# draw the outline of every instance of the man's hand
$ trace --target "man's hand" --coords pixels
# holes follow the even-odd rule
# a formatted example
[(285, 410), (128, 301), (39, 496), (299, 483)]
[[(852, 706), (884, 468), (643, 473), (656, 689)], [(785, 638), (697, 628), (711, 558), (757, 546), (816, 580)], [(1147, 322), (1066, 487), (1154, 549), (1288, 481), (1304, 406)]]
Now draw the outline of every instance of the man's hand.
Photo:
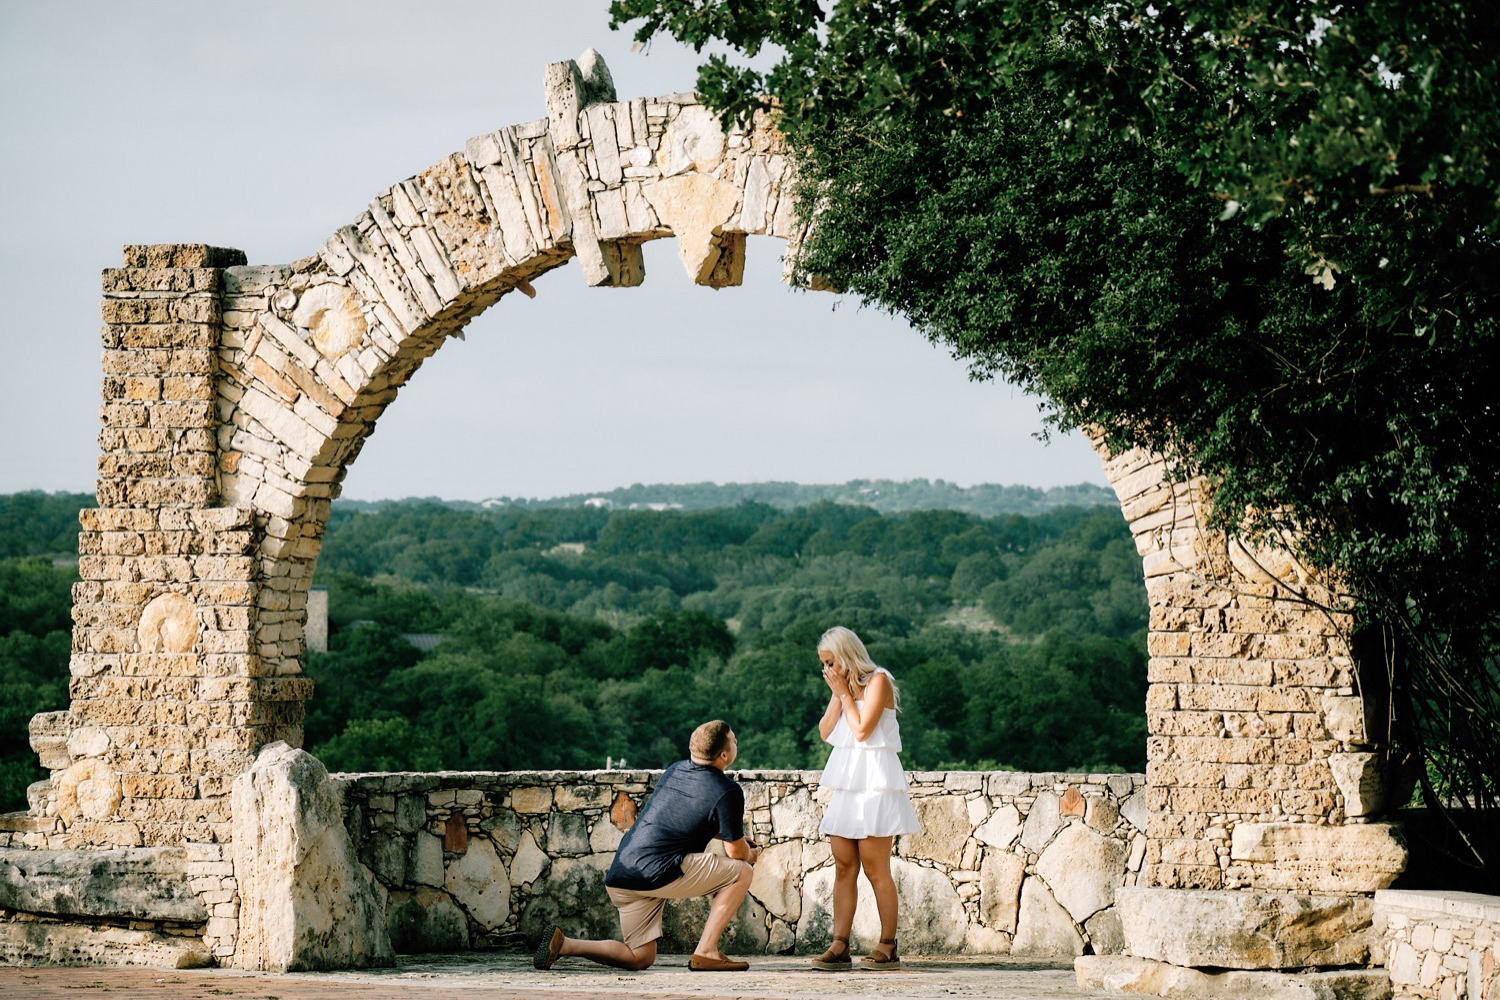
[(730, 858), (738, 860), (744, 860), (753, 865), (758, 859), (762, 849), (744, 837), (737, 840), (724, 842), (725, 855)]

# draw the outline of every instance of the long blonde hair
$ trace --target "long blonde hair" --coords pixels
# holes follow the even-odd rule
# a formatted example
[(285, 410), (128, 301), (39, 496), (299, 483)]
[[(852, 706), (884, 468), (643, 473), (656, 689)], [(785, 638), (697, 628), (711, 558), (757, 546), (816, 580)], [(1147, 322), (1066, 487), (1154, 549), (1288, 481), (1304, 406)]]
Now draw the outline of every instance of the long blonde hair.
[[(872, 661), (864, 644), (855, 632), (843, 626), (833, 626), (820, 637), (817, 650), (831, 652), (836, 664), (844, 668), (849, 672), (852, 683), (863, 691), (867, 686), (869, 678), (877, 669), (877, 665)], [(891, 685), (894, 705), (897, 711), (900, 706), (900, 695), (893, 678), (887, 673), (887, 678)]]

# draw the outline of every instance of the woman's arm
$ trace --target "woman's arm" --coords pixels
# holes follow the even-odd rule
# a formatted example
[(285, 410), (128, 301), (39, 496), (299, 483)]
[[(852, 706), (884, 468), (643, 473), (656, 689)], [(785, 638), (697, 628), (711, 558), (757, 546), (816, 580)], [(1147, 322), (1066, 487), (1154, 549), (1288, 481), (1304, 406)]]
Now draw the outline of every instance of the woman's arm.
[(863, 694), (863, 711), (855, 705), (853, 696), (846, 687), (843, 693), (836, 695), (840, 708), (856, 740), (862, 741), (869, 738), (886, 708), (886, 703), (891, 697), (891, 684), (883, 673), (871, 673)]
[(828, 704), (818, 725), (821, 738), (827, 740), (837, 723), (841, 709), (839, 697), (835, 694), (831, 694)]

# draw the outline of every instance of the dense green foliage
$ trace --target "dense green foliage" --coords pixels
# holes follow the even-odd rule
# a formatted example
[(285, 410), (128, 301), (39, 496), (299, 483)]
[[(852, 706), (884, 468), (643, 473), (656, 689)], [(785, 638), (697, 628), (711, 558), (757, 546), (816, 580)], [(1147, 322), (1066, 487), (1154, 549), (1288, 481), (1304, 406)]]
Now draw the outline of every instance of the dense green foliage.
[[(854, 626), (902, 683), (907, 764), (912, 767), (1140, 768), (1144, 752), (1144, 599), (1139, 562), (1117, 509), (1065, 509), (1040, 517), (982, 518), (947, 510), (884, 516), (869, 508), (827, 503), (782, 512), (762, 503), (699, 511), (605, 511), (587, 508), (462, 510), (433, 502), (386, 504), (378, 514), (338, 508), (328, 529), (317, 581), (330, 589), (330, 652), (308, 654), (308, 673), (319, 683), (306, 723), (307, 743), (330, 767), (348, 769), (599, 767), (609, 759), (657, 767), (681, 757), (684, 735), (707, 717), (727, 717), (740, 737), (742, 767), (817, 767), (826, 752), (814, 728), (826, 696), (814, 650), (817, 637), (832, 623)], [(419, 632), (442, 636), (425, 655), (402, 636)]]
[[(826, 502), (784, 511), (760, 502), (691, 512), (465, 506), (436, 502), (397, 502), (379, 506), (335, 505), (316, 579), (330, 591), (331, 650), (306, 657), (317, 691), (307, 707), (306, 744), (336, 770), (601, 767), (608, 759), (653, 767), (681, 757), (686, 732), (708, 717), (728, 717), (740, 735), (743, 766), (819, 766), (825, 753), (814, 728), (826, 695), (814, 649), (818, 634), (838, 621), (857, 628), (901, 682), (908, 766), (1140, 769), (1144, 757), (1145, 605), (1138, 560), (1117, 508), (1069, 508), (1034, 517), (924, 510), (884, 515), (868, 507)], [(44, 776), (27, 744), (27, 721), (37, 712), (66, 708), (72, 571), (41, 558), (0, 558), (0, 811), (23, 808), (25, 785)], [(36, 494), (0, 497), (0, 525), (27, 519), (32, 537), (72, 542), (82, 496), (38, 506)], [(33, 550), (22, 531), (15, 547)]]
[(31, 491), (0, 497), (0, 812), (24, 808), (26, 785), (46, 777), (29, 745), (29, 719), (39, 712), (67, 709), (67, 680), (71, 641), (71, 585), (77, 578), (76, 570), (69, 565), (55, 566), (51, 560), (76, 560), (80, 508), (94, 504), (92, 495)]
[(1399, 751), (1423, 756), (1425, 798), (1493, 809), (1500, 794), (1500, 531), (1500, 414), (1492, 388), (1500, 368), (1496, 302), (1500, 284), (1500, 174), (1495, 169), (1500, 130), (1500, 22), (1489, 5), (1206, 1), (1188, 6), (1046, 0), (771, 0), (755, 5), (679, 0), (616, 0), (616, 21), (639, 19), (639, 39), (663, 30), (695, 45), (719, 38), (749, 54), (780, 44), (785, 57), (764, 76), (716, 58), (705, 66), (699, 84), (715, 107), (742, 114), (765, 92), (776, 98), (802, 172), (804, 210), (819, 209), (798, 266), (903, 316), (987, 375), (1001, 374), (1051, 398), (1058, 424), (1097, 427), (1114, 446), (1141, 445), (1168, 454), (1180, 474), (1207, 478), (1218, 523), (1253, 542), (1292, 545), (1304, 563), (1332, 575), (1357, 610), (1354, 640), (1364, 683), (1391, 696), (1390, 736)]
[(49, 560), (37, 558), (15, 559), (0, 559), (0, 811), (24, 808), (26, 785), (46, 777), (29, 745), (29, 721), (37, 712), (67, 709), (68, 664), (71, 647), (71, 585), (77, 577), (74, 569), (54, 567)]
[(33, 556), (76, 556), (78, 551), (79, 513), (81, 508), (94, 506), (93, 494), (51, 493), (32, 491), (0, 496), (0, 560)]

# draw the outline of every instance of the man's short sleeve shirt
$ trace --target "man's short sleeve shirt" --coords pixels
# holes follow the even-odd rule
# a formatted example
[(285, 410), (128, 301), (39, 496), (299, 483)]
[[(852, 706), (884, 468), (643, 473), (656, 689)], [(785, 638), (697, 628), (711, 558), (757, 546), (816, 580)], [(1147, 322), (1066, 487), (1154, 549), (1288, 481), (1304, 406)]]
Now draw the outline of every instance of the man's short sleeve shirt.
[(681, 861), (685, 855), (702, 852), (713, 838), (731, 842), (743, 838), (744, 797), (740, 787), (717, 768), (687, 760), (674, 763), (664, 771), (648, 801), (620, 845), (605, 880), (608, 887), (641, 891), (660, 888), (681, 877)]

